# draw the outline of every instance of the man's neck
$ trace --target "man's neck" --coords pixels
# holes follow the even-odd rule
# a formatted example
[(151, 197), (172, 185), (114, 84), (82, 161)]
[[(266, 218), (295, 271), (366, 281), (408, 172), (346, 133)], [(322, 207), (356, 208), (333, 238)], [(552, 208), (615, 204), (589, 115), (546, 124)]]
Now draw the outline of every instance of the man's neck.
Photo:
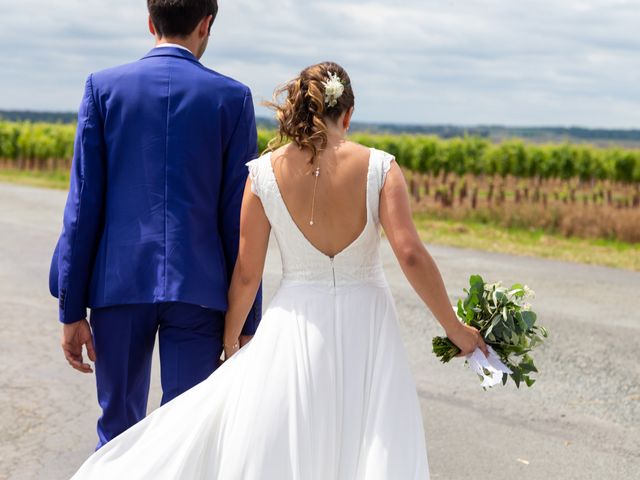
[(186, 39), (168, 38), (165, 37), (161, 38), (157, 38), (155, 47), (160, 47), (164, 45), (169, 46), (169, 45), (183, 48), (191, 52), (196, 57), (196, 49), (189, 43), (192, 43), (184, 40)]

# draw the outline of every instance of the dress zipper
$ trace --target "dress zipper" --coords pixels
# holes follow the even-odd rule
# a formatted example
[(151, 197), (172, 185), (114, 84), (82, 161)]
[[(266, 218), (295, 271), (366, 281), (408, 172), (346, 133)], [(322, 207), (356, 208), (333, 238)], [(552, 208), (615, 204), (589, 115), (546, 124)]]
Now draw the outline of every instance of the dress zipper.
[(334, 257), (330, 257), (331, 267), (332, 268), (333, 284), (334, 289), (335, 291), (336, 283), (335, 271), (334, 262)]

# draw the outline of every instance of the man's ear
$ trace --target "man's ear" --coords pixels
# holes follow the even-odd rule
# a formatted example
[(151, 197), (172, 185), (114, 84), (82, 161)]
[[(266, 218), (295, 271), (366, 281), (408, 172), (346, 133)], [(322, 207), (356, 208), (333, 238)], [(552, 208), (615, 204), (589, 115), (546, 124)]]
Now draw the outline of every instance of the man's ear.
[(154, 36), (156, 36), (156, 30), (150, 15), (149, 14), (148, 22), (148, 26), (150, 33)]
[(203, 19), (200, 24), (199, 29), (199, 36), (202, 38), (210, 35), (210, 32), (213, 20), (213, 15), (209, 15)]

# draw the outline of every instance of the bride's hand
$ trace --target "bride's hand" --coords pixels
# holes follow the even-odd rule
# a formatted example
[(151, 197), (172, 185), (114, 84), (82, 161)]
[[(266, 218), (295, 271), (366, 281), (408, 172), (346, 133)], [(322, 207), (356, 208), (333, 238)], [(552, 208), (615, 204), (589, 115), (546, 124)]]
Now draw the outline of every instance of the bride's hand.
[(225, 361), (235, 354), (240, 348), (240, 339), (233, 339), (231, 340), (226, 340), (223, 342), (224, 356)]
[(458, 322), (458, 325), (451, 331), (446, 332), (447, 336), (462, 352), (457, 356), (465, 356), (471, 354), (478, 347), (487, 357), (488, 353), (487, 345), (478, 330), (475, 328)]

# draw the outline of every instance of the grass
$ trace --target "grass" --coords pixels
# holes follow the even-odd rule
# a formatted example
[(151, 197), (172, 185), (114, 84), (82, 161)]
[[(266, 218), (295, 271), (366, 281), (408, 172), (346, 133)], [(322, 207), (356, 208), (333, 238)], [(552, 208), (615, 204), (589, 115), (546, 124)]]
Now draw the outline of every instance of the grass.
[(50, 188), (62, 190), (67, 190), (69, 187), (69, 173), (61, 171), (52, 172), (44, 171), (29, 171), (14, 169), (0, 169), (0, 182), (28, 185), (37, 187)]
[(569, 238), (558, 235), (553, 235), (540, 230), (514, 229), (470, 221), (456, 221), (436, 219), (426, 214), (415, 214), (414, 221), (423, 241), (428, 243), (475, 249), (493, 252), (530, 256), (620, 268), (640, 272), (640, 244), (631, 244), (613, 240), (595, 239)]
[[(631, 244), (613, 240), (568, 238), (558, 235), (552, 235), (540, 230), (534, 230), (507, 228), (490, 224), (471, 221), (457, 221), (437, 219), (424, 213), (419, 213), (414, 216), (415, 223), (422, 239), (427, 243), (437, 244), (495, 252), (530, 256), (620, 268), (640, 272), (640, 244)], [(5, 182), (65, 190), (69, 188), (69, 177), (67, 172), (53, 172), (23, 171), (15, 169), (0, 169), (0, 182)]]

